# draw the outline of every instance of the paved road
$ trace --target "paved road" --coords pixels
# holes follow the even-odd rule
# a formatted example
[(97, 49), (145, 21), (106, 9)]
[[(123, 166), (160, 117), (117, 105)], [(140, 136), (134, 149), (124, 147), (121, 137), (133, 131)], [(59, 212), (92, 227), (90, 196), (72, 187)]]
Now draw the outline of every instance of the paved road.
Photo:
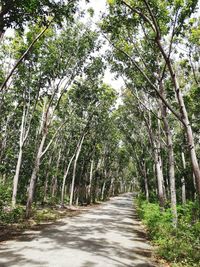
[(21, 237), (16, 240), (8, 241), (0, 245), (0, 267), (92, 267), (151, 267), (155, 266), (151, 261), (151, 247), (145, 239), (140, 223), (135, 216), (135, 212), (132, 205), (132, 194), (126, 194), (122, 196), (113, 198), (109, 201), (92, 210), (83, 213), (75, 217), (63, 219), (57, 223), (49, 226), (37, 231), (26, 231)]

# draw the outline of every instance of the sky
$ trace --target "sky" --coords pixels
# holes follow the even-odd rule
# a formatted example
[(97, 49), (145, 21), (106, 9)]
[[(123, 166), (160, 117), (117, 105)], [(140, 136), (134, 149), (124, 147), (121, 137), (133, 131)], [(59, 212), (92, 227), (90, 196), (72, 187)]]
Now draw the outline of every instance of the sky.
[[(91, 20), (91, 28), (94, 30), (98, 30), (98, 26), (96, 24), (101, 19), (101, 15), (106, 12), (107, 9), (106, 4), (107, 1), (105, 0), (90, 0), (90, 3), (86, 4), (85, 0), (81, 0), (80, 3), (80, 7), (84, 10), (86, 10), (90, 8), (93, 8), (94, 12), (94, 15), (92, 19), (88, 16), (85, 17), (84, 21), (87, 22), (87, 20)], [(124, 85), (122, 78), (118, 78), (116, 79), (114, 74), (110, 72), (109, 67), (105, 72), (104, 78), (104, 82), (112, 86), (119, 94), (121, 93), (121, 89)], [(110, 49), (109, 48), (108, 44), (103, 47), (103, 49), (104, 51), (108, 49)]]

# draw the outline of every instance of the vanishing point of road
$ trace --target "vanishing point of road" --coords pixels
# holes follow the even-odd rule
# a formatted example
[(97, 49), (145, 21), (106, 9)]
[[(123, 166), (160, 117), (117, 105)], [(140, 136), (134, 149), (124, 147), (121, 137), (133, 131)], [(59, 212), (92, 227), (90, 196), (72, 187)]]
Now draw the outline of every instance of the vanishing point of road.
[(0, 267), (151, 267), (156, 266), (151, 260), (151, 247), (146, 239), (140, 223), (137, 218), (132, 202), (133, 199), (132, 194), (125, 194), (114, 198), (109, 201), (94, 208), (86, 211), (74, 217), (69, 218), (67, 217), (55, 223), (37, 231), (25, 231), (21, 236), (14, 240), (7, 241), (0, 244)]

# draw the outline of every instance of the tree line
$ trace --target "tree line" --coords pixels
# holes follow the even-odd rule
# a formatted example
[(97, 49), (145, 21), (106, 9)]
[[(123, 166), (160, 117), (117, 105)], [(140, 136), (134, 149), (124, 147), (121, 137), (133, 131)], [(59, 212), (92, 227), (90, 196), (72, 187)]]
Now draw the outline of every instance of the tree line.
[[(18, 21), (18, 12), (13, 23), (17, 24), (17, 29), (12, 37), (3, 37), (1, 44), (1, 101), (0, 108), (2, 116), (0, 120), (1, 126), (1, 152), (0, 156), (1, 180), (1, 208), (11, 205), (13, 210), (19, 205), (26, 205), (26, 218), (31, 216), (33, 203), (43, 205), (47, 204), (78, 205), (94, 203), (99, 200), (104, 200), (108, 197), (128, 190), (132, 190), (133, 180), (128, 169), (128, 165), (131, 161), (124, 151), (124, 146), (120, 144), (120, 133), (115, 124), (113, 114), (117, 97), (115, 90), (103, 82), (103, 77), (106, 62), (100, 55), (96, 56), (95, 52), (101, 48), (102, 42), (96, 32), (91, 30), (77, 18), (78, 11), (69, 9), (70, 15), (63, 18), (63, 12), (60, 13), (60, 4), (56, 9), (62, 19), (62, 27), (58, 18), (54, 19), (54, 13), (49, 19), (45, 14), (45, 22), (41, 15), (35, 25), (25, 16), (28, 25), (25, 30), (21, 29), (24, 23)], [(124, 179), (125, 171), (129, 177)]]
[[(199, 139), (199, 107), (198, 102), (199, 92), (199, 19), (197, 15), (198, 1), (137, 1), (109, 0), (108, 5), (108, 12), (104, 14), (98, 26), (98, 33), (92, 30), (81, 22), (78, 1), (69, 1), (65, 4), (39, 1), (32, 5), (28, 2), (23, 4), (15, 2), (11, 9), (7, 8), (9, 1), (4, 2), (0, 18), (0, 30), (2, 34), (10, 27), (15, 28), (15, 35), (11, 37), (2, 37), (0, 54), (1, 66), (0, 74), (1, 88), (0, 110), (2, 115), (0, 119), (1, 127), (1, 152), (0, 157), (1, 179), (2, 203), (12, 203), (12, 208), (16, 207), (16, 203), (26, 204), (26, 217), (30, 216), (33, 202), (38, 203), (83, 204), (105, 199), (109, 196), (126, 191), (139, 190), (145, 194), (147, 202), (158, 198), (161, 211), (170, 205), (174, 228), (178, 224), (177, 203), (185, 204), (187, 200), (197, 201), (200, 196)], [(115, 75), (124, 79), (124, 87), (121, 105), (116, 106), (117, 94), (113, 88), (102, 81), (107, 64)], [(103, 55), (99, 52), (106, 41), (109, 45), (108, 51)]]

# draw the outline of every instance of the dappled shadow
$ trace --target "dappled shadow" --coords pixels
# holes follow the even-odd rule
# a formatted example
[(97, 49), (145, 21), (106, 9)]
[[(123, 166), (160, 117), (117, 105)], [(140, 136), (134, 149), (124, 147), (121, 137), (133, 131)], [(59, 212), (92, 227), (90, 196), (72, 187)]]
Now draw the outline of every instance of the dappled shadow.
[[(139, 222), (135, 216), (133, 208), (131, 195), (126, 195), (112, 199), (106, 204), (101, 205), (98, 209), (90, 211), (72, 218), (67, 218), (47, 227), (37, 229), (25, 232), (20, 236), (16, 238), (16, 242), (12, 241), (12, 243), (7, 242), (5, 247), (2, 247), (0, 254), (0, 267), (19, 266), (53, 266), (89, 267), (98, 266), (104, 266), (109, 267), (113, 266), (124, 267), (134, 267), (132, 266), (142, 267), (155, 266), (149, 262), (151, 255), (151, 250), (145, 238), (145, 234)], [(55, 265), (55, 260), (59, 263)], [(35, 259), (33, 255), (37, 255)]]

